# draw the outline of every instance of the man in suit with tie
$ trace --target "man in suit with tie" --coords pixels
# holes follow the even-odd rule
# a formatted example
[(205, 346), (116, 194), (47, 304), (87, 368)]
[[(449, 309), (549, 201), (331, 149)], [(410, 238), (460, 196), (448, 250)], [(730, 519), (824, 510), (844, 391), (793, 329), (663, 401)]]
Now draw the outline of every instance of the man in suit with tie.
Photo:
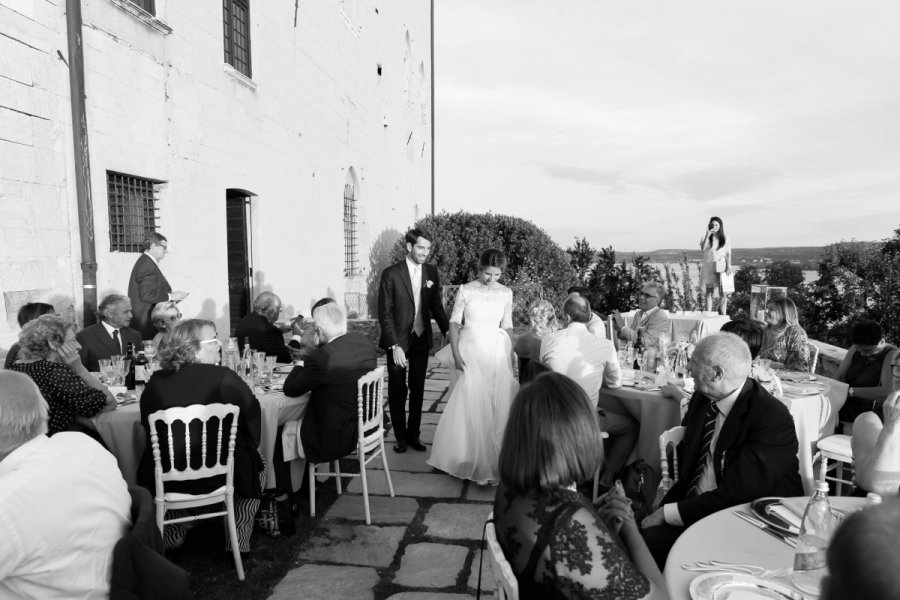
[[(296, 453), (314, 463), (328, 462), (348, 455), (356, 446), (358, 417), (357, 382), (359, 378), (376, 368), (377, 350), (373, 342), (360, 333), (347, 333), (346, 314), (336, 302), (320, 305), (312, 314), (319, 340), (325, 342), (305, 359), (303, 366), (294, 367), (284, 383), (283, 393), (290, 398), (312, 392), (306, 413), (299, 426), (303, 453)], [(285, 430), (289, 430), (292, 424), (285, 424)]]
[(117, 294), (110, 294), (103, 299), (98, 309), (100, 322), (77, 332), (76, 337), (81, 346), (80, 353), (82, 362), (89, 372), (99, 372), (99, 359), (109, 358), (114, 355), (126, 355), (128, 343), (134, 343), (136, 348), (140, 349), (142, 338), (139, 332), (129, 327), (133, 315), (130, 301), (127, 297)]
[(786, 407), (750, 378), (751, 354), (745, 342), (735, 334), (720, 332), (706, 337), (698, 343), (691, 360), (691, 371), (696, 388), (682, 423), (685, 429), (683, 442), (678, 446), (678, 461), (681, 477), (666, 494), (659, 509), (642, 521), (644, 539), (662, 569), (669, 551), (677, 538), (685, 528), (714, 512), (764, 496), (803, 496), (803, 490), (799, 474), (798, 441), (792, 416)]
[(670, 319), (667, 312), (658, 306), (664, 294), (664, 288), (662, 284), (657, 282), (649, 282), (643, 285), (638, 302), (638, 309), (635, 314), (630, 325), (626, 325), (624, 317), (617, 311), (613, 311), (614, 324), (620, 339), (635, 342), (641, 340), (644, 348), (657, 348), (660, 334), (669, 334), (671, 330)]
[(154, 307), (157, 303), (170, 300), (179, 302), (187, 296), (187, 292), (173, 291), (171, 287), (159, 268), (159, 262), (163, 260), (168, 248), (167, 237), (153, 231), (145, 237), (142, 247), (143, 252), (135, 263), (130, 276), (128, 288), (128, 297), (130, 298), (134, 315), (134, 326), (144, 339), (153, 339), (157, 332), (152, 323), (151, 314)]
[[(431, 236), (419, 229), (411, 229), (405, 236), (407, 255), (405, 259), (385, 269), (381, 277), (378, 301), (378, 313), (381, 330), (380, 344), (387, 354), (389, 401), (390, 415), (396, 442), (394, 450), (399, 453), (405, 452), (408, 446), (418, 451), (426, 450), (420, 439), (421, 413), (424, 395), (424, 387), (429, 351), (432, 345), (431, 318), (436, 320), (443, 335), (447, 335), (449, 320), (442, 303), (440, 283), (437, 268), (425, 262), (431, 252)], [(409, 414), (407, 419), (406, 411), (407, 391), (409, 395)]]

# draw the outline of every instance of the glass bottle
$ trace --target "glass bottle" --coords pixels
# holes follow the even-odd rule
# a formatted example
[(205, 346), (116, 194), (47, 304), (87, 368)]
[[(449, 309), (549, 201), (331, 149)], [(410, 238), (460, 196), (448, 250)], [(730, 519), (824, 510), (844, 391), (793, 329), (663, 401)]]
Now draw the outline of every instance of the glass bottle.
[(819, 594), (822, 579), (827, 573), (826, 555), (827, 547), (834, 529), (834, 519), (828, 497), (828, 482), (817, 482), (812, 496), (805, 510), (802, 521), (797, 546), (795, 551), (792, 581), (801, 591), (812, 594)]
[(240, 362), (240, 371), (239, 373), (244, 380), (252, 387), (253, 374), (253, 351), (250, 346), (249, 337), (245, 337), (244, 340), (243, 350)]
[(135, 351), (135, 346), (133, 342), (129, 342), (127, 346), (127, 352), (124, 358), (127, 370), (125, 381), (125, 386), (127, 390), (135, 390), (135, 364), (136, 360)]
[(135, 398), (139, 401), (142, 393), (150, 374), (148, 367), (149, 365), (149, 361), (144, 351), (142, 349), (138, 354), (133, 363), (135, 390)]

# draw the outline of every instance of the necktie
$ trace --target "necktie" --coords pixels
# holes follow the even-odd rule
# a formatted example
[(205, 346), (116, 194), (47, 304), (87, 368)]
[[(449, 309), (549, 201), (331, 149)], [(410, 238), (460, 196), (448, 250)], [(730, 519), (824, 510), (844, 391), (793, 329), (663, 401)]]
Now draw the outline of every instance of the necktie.
[(710, 404), (707, 410), (703, 431), (703, 446), (698, 466), (692, 479), (689, 486), (687, 497), (692, 497), (700, 494), (700, 484), (707, 472), (708, 468), (708, 458), (712, 450), (711, 444), (719, 411), (715, 402), (710, 401)]
[(414, 326), (413, 331), (417, 336), (421, 336), (425, 329), (422, 317), (421, 308), (421, 290), (422, 286), (421, 275), (421, 265), (416, 265), (414, 271), (414, 275), (412, 283), (414, 292), (415, 308)]
[(122, 352), (121, 341), (119, 335), (119, 331), (118, 329), (114, 329), (113, 334), (113, 340), (118, 350), (119, 355), (120, 354), (125, 354)]

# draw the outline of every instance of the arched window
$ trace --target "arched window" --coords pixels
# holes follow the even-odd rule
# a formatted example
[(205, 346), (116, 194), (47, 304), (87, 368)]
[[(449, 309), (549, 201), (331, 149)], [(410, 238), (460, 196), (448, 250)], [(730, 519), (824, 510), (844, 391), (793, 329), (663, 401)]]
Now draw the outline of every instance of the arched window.
[(354, 169), (351, 167), (348, 172), (344, 188), (344, 211), (343, 215), (344, 231), (345, 264), (344, 273), (345, 277), (353, 277), (359, 274), (358, 239), (357, 203), (358, 197), (358, 183)]

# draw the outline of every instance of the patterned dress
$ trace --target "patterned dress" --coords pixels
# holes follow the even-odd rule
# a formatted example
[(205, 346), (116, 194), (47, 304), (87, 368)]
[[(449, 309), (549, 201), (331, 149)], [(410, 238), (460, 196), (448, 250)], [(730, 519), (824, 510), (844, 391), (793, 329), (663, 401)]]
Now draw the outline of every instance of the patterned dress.
[(26, 374), (35, 382), (49, 406), (48, 436), (69, 428), (78, 416), (89, 418), (99, 413), (106, 404), (106, 397), (103, 391), (89, 387), (67, 364), (40, 359), (32, 362), (19, 361), (14, 363), (9, 369)]
[[(577, 492), (561, 489), (546, 493), (534, 492), (518, 497), (501, 484), (495, 500), (494, 515), (498, 541), (518, 580), (521, 599), (635, 599), (644, 597), (650, 593), (650, 582), (631, 562), (618, 537), (610, 531), (586, 498)], [(535, 561), (531, 553), (542, 532), (547, 536), (547, 547)]]
[(759, 358), (772, 360), (782, 363), (787, 370), (803, 372), (810, 372), (810, 352), (808, 338), (804, 330), (798, 325), (789, 325), (781, 330), (770, 326), (766, 328), (764, 346), (760, 353)]

